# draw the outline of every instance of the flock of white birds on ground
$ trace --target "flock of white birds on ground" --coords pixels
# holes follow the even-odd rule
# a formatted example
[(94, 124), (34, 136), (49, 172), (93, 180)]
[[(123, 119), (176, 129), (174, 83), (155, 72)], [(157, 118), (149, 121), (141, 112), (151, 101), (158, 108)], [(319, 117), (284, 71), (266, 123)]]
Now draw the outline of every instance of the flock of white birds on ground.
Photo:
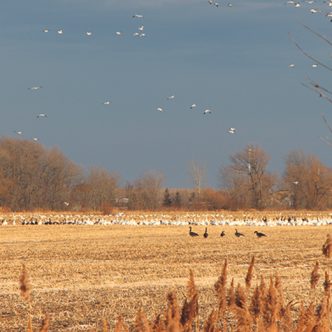
[(92, 214), (56, 213), (9, 213), (0, 215), (0, 226), (40, 225), (93, 225), (110, 226), (114, 225), (137, 226), (224, 226), (236, 227), (249, 226), (255, 227), (258, 226), (264, 227), (287, 226), (321, 226), (332, 225), (332, 215), (329, 213), (309, 213), (301, 212), (297, 216), (289, 215), (285, 212), (272, 215), (253, 215), (244, 213), (236, 214), (217, 212), (203, 212), (167, 213), (163, 212), (149, 213), (150, 212), (133, 214), (124, 212), (118, 212), (108, 215)]

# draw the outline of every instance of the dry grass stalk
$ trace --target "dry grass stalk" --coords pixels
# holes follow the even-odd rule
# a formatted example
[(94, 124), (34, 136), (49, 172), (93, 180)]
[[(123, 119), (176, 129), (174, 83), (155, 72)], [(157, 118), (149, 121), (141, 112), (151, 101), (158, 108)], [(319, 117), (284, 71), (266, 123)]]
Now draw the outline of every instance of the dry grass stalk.
[(28, 274), (24, 263), (22, 266), (22, 270), (21, 274), (19, 278), (19, 287), (22, 298), (26, 301), (30, 301), (30, 289), (31, 291), (30, 284)]
[(28, 318), (27, 332), (33, 332), (32, 323), (31, 315), (29, 315)]
[(165, 332), (167, 331), (166, 326), (160, 314), (156, 316), (156, 318), (153, 325), (153, 331), (156, 332)]
[(318, 271), (319, 271), (319, 262), (317, 261), (315, 265), (313, 271), (312, 269), (310, 281), (311, 289), (315, 289), (319, 281), (320, 275)]
[(180, 331), (180, 310), (175, 292), (169, 292), (167, 296), (167, 300), (168, 304), (166, 314), (166, 327), (168, 331)]
[(128, 332), (129, 330), (128, 326), (125, 324), (123, 319), (122, 316), (119, 316), (117, 321), (115, 325), (114, 332)]
[[(40, 332), (48, 332), (50, 323), (50, 320), (49, 315), (46, 314), (42, 322), (42, 325), (40, 329)], [(108, 331), (109, 330), (105, 331), (108, 332)]]
[(257, 321), (258, 318), (261, 314), (263, 310), (263, 300), (261, 294), (260, 288), (257, 286), (254, 291), (251, 301), (250, 308), (251, 315), (252, 315), (255, 321)]
[(105, 332), (109, 332), (109, 325), (106, 318), (104, 316), (103, 321), (103, 330), (101, 331)]
[(314, 328), (316, 324), (316, 318), (315, 313), (314, 306), (311, 302), (307, 309), (304, 308), (303, 303), (302, 303), (300, 308), (300, 312), (297, 325), (294, 332), (299, 332), (314, 331)]
[(227, 271), (227, 259), (225, 259), (222, 271), (217, 281), (214, 285), (215, 290), (218, 298), (219, 308), (219, 315), (223, 315), (226, 309), (227, 301), (226, 297)]
[(236, 309), (237, 327), (237, 332), (251, 332), (252, 330), (252, 318), (248, 309), (246, 308), (238, 308)]
[(324, 256), (328, 258), (331, 258), (332, 254), (332, 239), (329, 233), (327, 236), (327, 238), (325, 242), (322, 247), (322, 251)]
[(276, 322), (279, 318), (280, 310), (280, 306), (279, 302), (278, 293), (274, 285), (272, 277), (270, 279), (270, 283), (269, 288), (265, 297), (264, 307), (263, 312), (263, 318), (265, 326), (272, 329)]
[(192, 298), (198, 294), (194, 279), (194, 275), (192, 270), (190, 270), (189, 281), (188, 279), (187, 290), (188, 298)]
[(217, 326), (218, 320), (218, 313), (216, 310), (212, 310), (212, 311), (209, 316), (204, 325), (204, 332), (218, 332), (219, 330)]
[(253, 276), (253, 272), (255, 261), (255, 256), (253, 256), (251, 260), (251, 262), (249, 266), (247, 274), (245, 278), (246, 288), (249, 289), (250, 289), (251, 285), (252, 278)]
[(329, 274), (326, 270), (325, 272), (325, 279), (323, 285), (325, 294), (328, 295), (330, 294), (331, 282), (329, 276)]
[(141, 308), (136, 315), (134, 331), (137, 332), (151, 332), (152, 330), (149, 322), (143, 310)]
[(244, 290), (240, 284), (238, 284), (235, 293), (235, 302), (236, 306), (242, 309), (245, 309), (246, 307), (246, 294)]
[(235, 305), (235, 291), (234, 282), (234, 278), (232, 278), (231, 284), (229, 289), (228, 292), (228, 306), (231, 307), (234, 305)]
[(259, 286), (262, 297), (265, 297), (267, 293), (266, 283), (265, 282), (264, 277), (265, 276), (261, 275), (260, 285)]
[(293, 323), (292, 318), (291, 311), (295, 304), (293, 301), (290, 301), (286, 306), (281, 308), (280, 312), (281, 328), (285, 331), (293, 331)]

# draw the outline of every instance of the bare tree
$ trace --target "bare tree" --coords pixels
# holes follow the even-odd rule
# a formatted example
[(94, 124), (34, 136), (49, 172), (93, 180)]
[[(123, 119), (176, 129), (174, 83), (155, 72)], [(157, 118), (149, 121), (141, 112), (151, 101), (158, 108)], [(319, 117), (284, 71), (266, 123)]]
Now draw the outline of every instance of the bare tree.
[(202, 187), (204, 184), (205, 179), (206, 175), (206, 171), (205, 167), (194, 161), (191, 161), (190, 163), (189, 170), (194, 186), (196, 194), (199, 196), (201, 192)]
[(290, 206), (296, 209), (301, 208), (314, 209), (327, 207), (331, 193), (330, 193), (332, 182), (332, 170), (324, 165), (322, 163), (318, 158), (312, 155), (306, 155), (301, 151), (291, 151), (286, 158), (286, 167), (283, 178), (285, 186), (289, 193), (289, 198)]
[(151, 171), (146, 173), (140, 178), (136, 180), (132, 183), (128, 183), (126, 187), (126, 195), (129, 199), (128, 206), (129, 208), (134, 209), (155, 210), (161, 207), (162, 201), (162, 186), (164, 179), (163, 173)]
[(231, 165), (228, 166), (221, 169), (221, 174), (223, 182), (228, 190), (235, 207), (251, 207), (259, 209), (266, 207), (268, 204), (268, 200), (275, 182), (275, 177), (266, 170), (269, 158), (265, 151), (256, 146), (248, 145), (245, 149), (235, 154), (230, 157)]

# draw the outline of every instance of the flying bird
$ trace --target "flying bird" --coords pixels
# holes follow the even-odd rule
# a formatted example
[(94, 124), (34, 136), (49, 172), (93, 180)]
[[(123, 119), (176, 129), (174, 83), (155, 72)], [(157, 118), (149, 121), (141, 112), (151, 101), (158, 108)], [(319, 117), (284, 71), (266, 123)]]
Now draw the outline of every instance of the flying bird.
[(43, 31), (44, 33), (48, 33), (49, 31), (49, 29), (48, 28), (44, 28)]
[(160, 107), (159, 108), (158, 106), (157, 111), (162, 112), (164, 112), (164, 109)]
[(122, 36), (123, 33), (121, 31), (117, 31), (115, 34), (118, 36)]
[(33, 86), (29, 88), (28, 89), (32, 91), (36, 91), (42, 88), (42, 86)]
[(195, 109), (197, 106), (194, 102), (190, 107), (191, 110)]
[(35, 136), (32, 140), (36, 142), (38, 142), (40, 140), (36, 137)]
[(48, 117), (47, 114), (43, 113), (38, 114), (36, 117), (39, 118), (47, 118)]
[(138, 27), (138, 30), (142, 32), (144, 31), (144, 25), (140, 25), (142, 26)]
[(293, 64), (289, 64), (288, 67), (290, 68), (294, 68), (295, 66), (295, 64), (291, 63)]
[(213, 111), (209, 109), (205, 109), (203, 113), (205, 115), (213, 113), (211, 112)]
[(92, 32), (90, 31), (88, 31), (84, 34), (89, 37), (92, 36)]
[(57, 29), (57, 33), (60, 35), (61, 35), (65, 32), (64, 31), (63, 29), (59, 29), (58, 31)]
[(170, 100), (174, 100), (175, 99), (175, 95), (170, 95), (172, 96), (168, 96), (167, 99)]
[(13, 131), (18, 135), (22, 135), (24, 133), (21, 131)]
[(135, 14), (131, 17), (134, 18), (143, 18), (143, 15), (141, 14)]
[(103, 105), (107, 105), (105, 106), (111, 105), (111, 101), (108, 100), (104, 102), (103, 101)]
[(236, 130), (237, 129), (232, 127), (228, 129), (228, 133), (233, 134), (235, 134)]

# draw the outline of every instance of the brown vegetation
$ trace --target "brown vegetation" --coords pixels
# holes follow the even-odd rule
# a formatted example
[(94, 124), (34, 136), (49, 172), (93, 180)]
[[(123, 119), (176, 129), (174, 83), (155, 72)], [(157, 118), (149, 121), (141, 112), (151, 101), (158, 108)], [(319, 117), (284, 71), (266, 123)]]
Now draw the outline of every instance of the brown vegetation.
[[(220, 227), (210, 227), (208, 240), (201, 237), (191, 239), (185, 227), (170, 227), (80, 226), (53, 226), (2, 227), (0, 242), (1, 286), (0, 331), (27, 331), (30, 312), (33, 331), (39, 331), (46, 320), (45, 312), (49, 314), (48, 331), (133, 331), (136, 323), (137, 327), (148, 326), (153, 331), (162, 331), (171, 326), (174, 331), (182, 326), (217, 331), (226, 326), (237, 332), (237, 325), (244, 331), (247, 325), (260, 331), (272, 331), (277, 324), (278, 331), (296, 331), (306, 324), (321, 324), (326, 319), (327, 297), (330, 291), (330, 261), (321, 254), (321, 246), (329, 227), (268, 228), (268, 238), (257, 239), (250, 228), (242, 227), (245, 238), (235, 238), (233, 227), (225, 227), (226, 237), (220, 238)], [(31, 280), (30, 292), (31, 312), (26, 302), (20, 299), (17, 281), (18, 275), (22, 268), (22, 261), (26, 267), (23, 280)], [(310, 290), (310, 273), (318, 260), (322, 276), (326, 271), (324, 286), (319, 280), (315, 289)], [(251, 287), (246, 287), (245, 280), (250, 260), (255, 255), (255, 263), (251, 273)], [(196, 226), (195, 230), (201, 234), (205, 231), (203, 226)], [(168, 291), (167, 304), (165, 307), (165, 295)], [(293, 330), (287, 330), (287, 326), (292, 326)]]

